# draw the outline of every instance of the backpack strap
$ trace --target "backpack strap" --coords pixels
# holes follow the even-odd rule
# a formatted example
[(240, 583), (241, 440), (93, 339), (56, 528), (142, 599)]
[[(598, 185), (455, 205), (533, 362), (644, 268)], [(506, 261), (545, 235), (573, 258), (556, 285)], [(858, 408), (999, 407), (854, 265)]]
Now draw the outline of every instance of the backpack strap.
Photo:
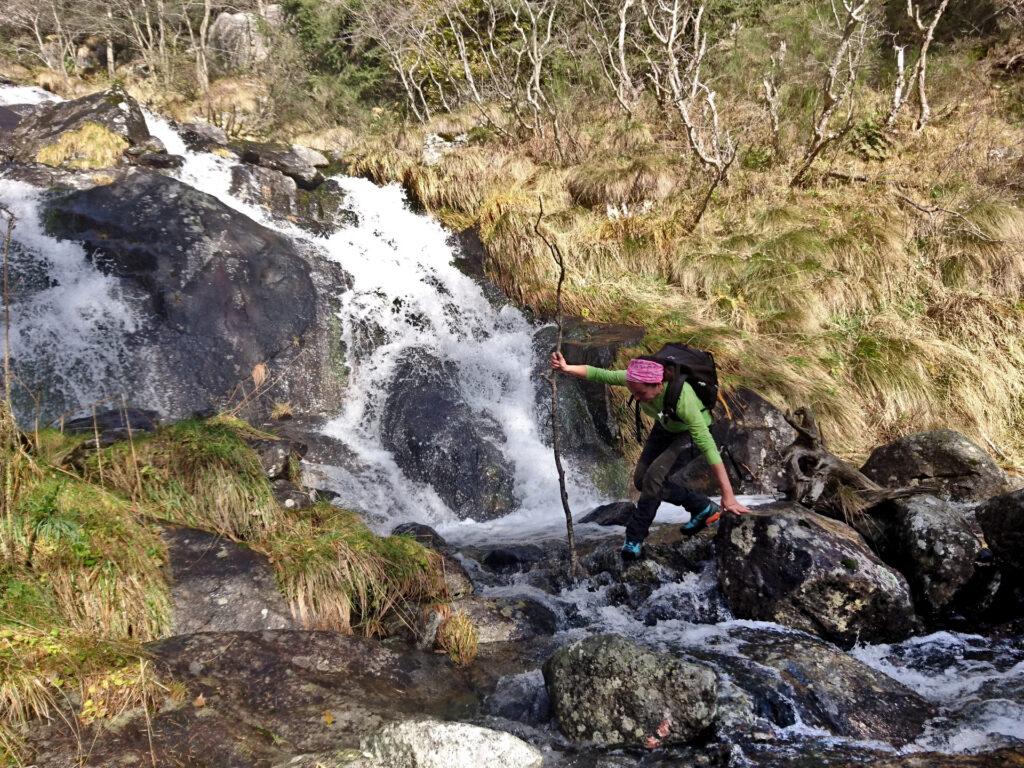
[(640, 403), (635, 397), (631, 396), (628, 401), (628, 405), (634, 406), (635, 426), (635, 434), (637, 442), (643, 444), (643, 429), (640, 411)]

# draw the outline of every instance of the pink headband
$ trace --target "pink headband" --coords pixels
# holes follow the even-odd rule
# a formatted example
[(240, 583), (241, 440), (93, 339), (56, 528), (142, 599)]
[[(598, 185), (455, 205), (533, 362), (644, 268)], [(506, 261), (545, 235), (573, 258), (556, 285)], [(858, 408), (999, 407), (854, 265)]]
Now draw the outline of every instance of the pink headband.
[(650, 384), (662, 383), (664, 376), (664, 367), (658, 362), (638, 358), (631, 360), (626, 369), (626, 381)]

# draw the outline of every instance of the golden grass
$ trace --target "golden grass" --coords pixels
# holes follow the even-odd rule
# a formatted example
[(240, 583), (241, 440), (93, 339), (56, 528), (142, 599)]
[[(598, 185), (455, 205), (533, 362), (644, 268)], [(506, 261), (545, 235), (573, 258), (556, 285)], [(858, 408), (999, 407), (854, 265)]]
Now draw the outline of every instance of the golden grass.
[(295, 618), (307, 628), (351, 632), (355, 628), (369, 635), (384, 634), (384, 617), (408, 603), (436, 599), (446, 595), (441, 556), (407, 537), (376, 537), (356, 514), (325, 504), (319, 504), (298, 513), (298, 517), (259, 545), (274, 564), (282, 590), (290, 601)]
[(438, 627), (436, 641), (438, 648), (445, 652), (454, 663), (460, 666), (469, 666), (477, 657), (479, 635), (478, 630), (472, 620), (464, 611), (457, 610), (450, 613)]
[[(380, 137), (351, 147), (349, 155), (356, 168), (372, 168), (376, 181), (400, 181), (450, 225), (477, 225), (487, 250), (486, 272), (513, 300), (544, 315), (552, 310), (556, 272), (549, 251), (533, 230), (541, 198), (545, 209), (544, 229), (565, 252), (568, 271), (563, 299), (567, 311), (598, 321), (635, 323), (648, 329), (643, 351), (675, 338), (714, 350), (727, 386), (750, 386), (783, 406), (813, 406), (834, 449), (852, 457), (867, 453), (873, 445), (911, 430), (943, 426), (961, 430), (996, 453), (1006, 465), (1024, 464), (1023, 361), (1019, 346), (1024, 320), (1015, 300), (1024, 285), (1024, 207), (1008, 190), (985, 187), (993, 172), (990, 148), (1024, 144), (1024, 129), (1006, 123), (984, 98), (976, 100), (980, 118), (935, 120), (923, 139), (897, 132), (886, 160), (869, 162), (840, 150), (830, 163), (862, 182), (828, 177), (802, 191), (788, 188), (800, 148), (790, 145), (772, 168), (735, 168), (696, 231), (687, 232), (693, 205), (708, 183), (699, 175), (689, 178), (684, 154), (676, 171), (669, 159), (663, 127), (641, 110), (631, 121), (578, 109), (579, 162), (564, 167), (534, 162), (529, 174), (492, 173), (487, 156), (501, 169), (511, 155), (525, 156), (533, 146), (480, 145), (448, 154), (441, 170), (420, 164), (416, 140), (430, 125), (390, 142)], [(650, 211), (611, 220), (591, 208), (645, 198), (633, 188), (661, 197)], [(686, 180), (671, 187), (653, 174)], [(624, 414), (624, 433), (629, 434), (631, 415)]]
[(62, 133), (55, 143), (40, 148), (36, 157), (37, 162), (54, 167), (65, 167), (77, 169), (93, 169), (106, 168), (116, 165), (121, 161), (124, 150), (128, 148), (128, 142), (123, 138), (102, 125), (87, 121), (82, 124), (80, 128)]

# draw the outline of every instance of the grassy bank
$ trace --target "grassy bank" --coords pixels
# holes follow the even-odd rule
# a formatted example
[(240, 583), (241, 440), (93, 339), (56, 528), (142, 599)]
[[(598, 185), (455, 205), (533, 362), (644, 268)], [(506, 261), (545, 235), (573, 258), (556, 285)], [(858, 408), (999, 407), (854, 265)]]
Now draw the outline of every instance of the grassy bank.
[[(1010, 468), (1024, 465), (1024, 345), (1020, 290), (1024, 276), (1023, 124), (1003, 94), (1008, 87), (972, 42), (947, 44), (933, 56), (930, 89), (937, 116), (922, 133), (914, 132), (906, 112), (891, 132), (880, 125), (888, 104), (885, 48), (872, 49), (858, 90), (851, 130), (816, 165), (808, 185), (791, 187), (809, 131), (825, 43), (815, 38), (808, 4), (778, 5), (768, 27), (775, 33), (788, 30), (789, 66), (781, 75), (783, 123), (778, 142), (772, 138), (760, 96), (760, 72), (770, 53), (763, 26), (740, 30), (735, 41), (715, 52), (716, 88), (740, 149), (727, 186), (716, 189), (704, 219), (693, 229), (692, 218), (711, 181), (686, 151), (685, 138), (651, 105), (641, 104), (630, 119), (605, 101), (581, 95), (562, 116), (560, 152), (551, 133), (512, 140), (484, 127), (473, 110), (442, 116), (420, 126), (385, 127), (361, 137), (347, 152), (351, 170), (380, 182), (397, 182), (452, 229), (476, 228), (487, 249), (486, 271), (514, 300), (545, 315), (553, 311), (556, 265), (534, 227), (542, 203), (545, 230), (559, 241), (567, 259), (566, 309), (596, 321), (640, 324), (647, 329), (644, 350), (676, 338), (714, 351), (728, 387), (750, 386), (782, 406), (812, 405), (833, 447), (843, 454), (862, 457), (872, 446), (911, 431), (946, 426), (966, 432)], [(469, 138), (434, 165), (423, 162), (423, 139), (429, 133)]]
[(375, 536), (356, 515), (323, 503), (299, 512), (279, 507), (256, 455), (245, 443), (249, 437), (271, 438), (235, 419), (223, 417), (180, 422), (97, 451), (86, 446), (87, 436), (71, 436), (48, 430), (20, 436), (6, 408), (0, 407), (4, 488), (0, 556), (0, 763), (20, 764), (26, 730), (34, 719), (75, 718), (85, 726), (145, 706), (149, 711), (186, 693), (174, 681), (161, 679), (148, 660), (143, 643), (168, 634), (172, 624), (166, 549), (160, 534), (160, 522), (188, 525), (227, 536), (267, 555), (298, 622), (310, 627), (368, 634), (383, 634), (386, 619), (411, 603), (446, 599), (440, 556), (408, 538)]

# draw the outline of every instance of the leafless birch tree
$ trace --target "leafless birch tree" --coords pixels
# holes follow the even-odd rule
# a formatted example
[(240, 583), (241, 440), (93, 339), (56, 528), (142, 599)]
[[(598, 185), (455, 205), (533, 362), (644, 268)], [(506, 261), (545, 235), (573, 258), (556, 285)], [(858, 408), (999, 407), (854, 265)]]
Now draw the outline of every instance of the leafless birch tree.
[[(869, 23), (868, 13), (873, 0), (831, 0), (832, 17), (837, 33), (837, 43), (825, 74), (820, 96), (821, 104), (803, 160), (791, 183), (791, 187), (802, 184), (809, 170), (821, 152), (846, 133), (852, 125), (853, 110), (851, 97), (858, 77), (861, 59), (866, 45)], [(848, 105), (847, 115), (841, 127), (836, 128), (832, 124), (836, 114), (844, 104)]]
[(631, 62), (635, 33), (634, 29), (639, 20), (635, 18), (637, 0), (616, 0), (610, 3), (599, 0), (583, 0), (586, 25), (586, 35), (601, 64), (603, 75), (611, 87), (621, 108), (631, 117), (643, 90), (642, 83), (635, 80)]
[(916, 86), (918, 110), (914, 128), (919, 131), (930, 121), (931, 111), (926, 90), (928, 55), (936, 29), (950, 1), (942, 0), (929, 22), (925, 22), (922, 17), (921, 3), (907, 0), (906, 13), (913, 23), (918, 33), (918, 55), (908, 78), (905, 62), (905, 47), (894, 43), (897, 60), (897, 78), (892, 106), (886, 120), (886, 127), (890, 128), (894, 126), (900, 112), (910, 97), (912, 91), (907, 87), (910, 83)]
[(772, 56), (769, 71), (762, 77), (763, 97), (766, 110), (768, 115), (774, 151), (777, 157), (782, 154), (781, 135), (781, 125), (779, 112), (780, 102), (780, 78), (787, 50), (786, 41), (780, 41), (778, 49)]

